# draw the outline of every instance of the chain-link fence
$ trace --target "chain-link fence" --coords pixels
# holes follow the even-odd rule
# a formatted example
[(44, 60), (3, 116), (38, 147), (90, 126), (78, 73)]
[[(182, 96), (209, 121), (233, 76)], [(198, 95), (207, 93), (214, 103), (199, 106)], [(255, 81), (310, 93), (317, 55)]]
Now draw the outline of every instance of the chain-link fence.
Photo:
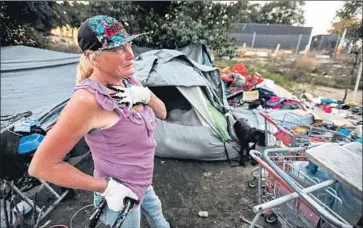
[(236, 40), (236, 45), (241, 46), (245, 43), (247, 47), (256, 48), (266, 48), (271, 49), (275, 48), (279, 43), (281, 49), (285, 49), (299, 51), (304, 50), (309, 43), (310, 38), (312, 29), (311, 27), (301, 27), (286, 25), (273, 24), (237, 23), (232, 26), (231, 34)]

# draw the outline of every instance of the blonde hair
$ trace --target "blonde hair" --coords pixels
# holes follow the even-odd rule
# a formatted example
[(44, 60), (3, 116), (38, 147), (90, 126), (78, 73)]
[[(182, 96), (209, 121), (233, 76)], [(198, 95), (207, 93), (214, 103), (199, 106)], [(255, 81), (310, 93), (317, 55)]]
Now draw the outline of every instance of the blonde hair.
[(77, 73), (76, 80), (76, 84), (78, 84), (87, 78), (90, 77), (93, 72), (93, 67), (90, 61), (87, 56), (84, 55), (86, 54), (82, 54), (80, 58), (79, 63), (77, 67)]

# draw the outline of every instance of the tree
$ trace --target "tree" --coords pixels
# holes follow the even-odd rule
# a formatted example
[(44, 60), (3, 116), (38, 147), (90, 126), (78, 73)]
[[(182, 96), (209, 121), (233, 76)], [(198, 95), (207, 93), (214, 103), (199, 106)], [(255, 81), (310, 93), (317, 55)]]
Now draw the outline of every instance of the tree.
[[(331, 33), (336, 32), (337, 34), (341, 34), (342, 30), (347, 29), (346, 38), (350, 39), (354, 43), (359, 39), (363, 39), (363, 26), (361, 18), (362, 18), (362, 13), (363, 1), (345, 1), (343, 7), (336, 12), (336, 17), (339, 21), (333, 24), (333, 28), (331, 29)], [(355, 53), (355, 60), (349, 78), (346, 85), (344, 97), (342, 98), (344, 103), (347, 96), (348, 88), (352, 81), (352, 76), (354, 73), (354, 69), (358, 62), (358, 57), (361, 53), (362, 49), (360, 47), (360, 51)]]
[(38, 46), (44, 41), (46, 35), (48, 35), (53, 25), (53, 10), (54, 2), (42, 2), (24, 1), (20, 2), (18, 1), (10, 2), (0, 1), (0, 7), (1, 11), (0, 16), (1, 25), (0, 29), (1, 35), (1, 46), (20, 44)]
[(357, 39), (357, 36), (356, 31), (359, 29), (360, 25), (360, 21), (359, 21), (355, 18), (345, 18), (347, 19), (342, 19), (333, 23), (332, 26), (332, 27), (329, 31), (329, 33), (333, 34), (342, 35), (345, 29), (347, 29), (347, 31), (345, 37), (350, 40), (354, 40), (353, 41)]
[(300, 0), (298, 1), (292, 1), (285, 0), (281, 1), (269, 1), (264, 3), (263, 5), (255, 3), (256, 4), (251, 4), (247, 2), (238, 2), (239, 10), (244, 13), (239, 14), (238, 22), (243, 23), (248, 23), (252, 22), (255, 23), (274, 24), (278, 24), (297, 25), (302, 26), (305, 20), (303, 7), (305, 4), (305, 2)]
[(300, 26), (304, 24), (304, 18), (303, 13), (304, 15), (303, 5), (305, 4), (304, 1), (292, 1), (284, 0), (282, 1), (277, 1), (267, 2), (260, 8), (259, 13), (260, 14), (259, 23), (280, 24), (295, 25), (300, 25)]
[(229, 30), (230, 25), (235, 18), (236, 11), (232, 6), (219, 3), (210, 2), (115, 2), (92, 2), (89, 7), (90, 15), (102, 14), (104, 13), (117, 19), (124, 24), (129, 33), (134, 34), (145, 32), (151, 32), (151, 36), (145, 36), (134, 42), (141, 46), (157, 48), (169, 48), (173, 49), (196, 43), (203, 42), (209, 45), (219, 55), (226, 55), (233, 56), (235, 48)]
[[(77, 27), (87, 18), (99, 14), (103, 14), (111, 16), (123, 23), (127, 31), (131, 34), (146, 32), (152, 33), (134, 42), (138, 45), (155, 48), (177, 48), (196, 43), (202, 42), (210, 46), (218, 56), (234, 56), (235, 52), (234, 40), (231, 36), (231, 25), (238, 21), (243, 22), (295, 24), (303, 23), (302, 10), (303, 1), (294, 2), (284, 1), (269, 2), (262, 6), (258, 4), (240, 1), (228, 4), (210, 1), (197, 1), (193, 2), (185, 1), (140, 2), (124, 1), (89, 1), (87, 5), (73, 1), (64, 1), (62, 2), (48, 2), (40, 7), (40, 2), (2, 2), (1, 7), (6, 9), (5, 14), (1, 14), (3, 18), (7, 18), (8, 25), (14, 29), (13, 36), (17, 34), (28, 37), (29, 33), (25, 29), (32, 29), (40, 24), (44, 26), (42, 34), (48, 32), (51, 27), (67, 25), (71, 27)], [(16, 15), (10, 15), (11, 11), (5, 7), (18, 4), (25, 8), (33, 4), (38, 4), (40, 8), (33, 7), (31, 13), (36, 16), (31, 20), (25, 22)], [(20, 24), (23, 32), (17, 32)], [(14, 39), (9, 37), (7, 42)], [(36, 20), (41, 21), (36, 24)]]
[(53, 21), (54, 20), (53, 26), (63, 26), (68, 24), (69, 26), (74, 27), (78, 27), (82, 21), (83, 21), (88, 18), (89, 14), (88, 10), (88, 6), (82, 3), (75, 1), (64, 1), (57, 4), (55, 4), (54, 9)]
[[(349, 38), (353, 39), (353, 42), (363, 37), (363, 26), (361, 18), (362, 18), (362, 14), (363, 2), (361, 1), (345, 1), (343, 7), (339, 10), (336, 12), (336, 16), (337, 22), (333, 24), (332, 32), (341, 32), (341, 30), (348, 29), (346, 37)], [(337, 33), (340, 34), (342, 33)]]
[(261, 19), (260, 8), (261, 8), (260, 4), (256, 3), (251, 4), (250, 2), (246, 1), (241, 1), (237, 2), (236, 5), (235, 5), (237, 13), (236, 11), (237, 22), (242, 23), (260, 23)]

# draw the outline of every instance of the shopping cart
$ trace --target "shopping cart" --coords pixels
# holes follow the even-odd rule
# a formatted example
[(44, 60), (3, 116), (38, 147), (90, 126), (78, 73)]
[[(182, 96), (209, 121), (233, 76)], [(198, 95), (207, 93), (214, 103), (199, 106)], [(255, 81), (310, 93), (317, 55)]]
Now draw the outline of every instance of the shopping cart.
[[(124, 208), (118, 214), (118, 216), (114, 224), (110, 227), (115, 228), (120, 228), (125, 220), (127, 215), (131, 209), (135, 204), (139, 204), (139, 201), (128, 197), (126, 197), (124, 201)], [(99, 222), (101, 215), (104, 211), (106, 207), (106, 200), (103, 198), (101, 202), (97, 205), (96, 209), (89, 219), (89, 223), (88, 228), (96, 228), (99, 224)]]
[(258, 182), (258, 201), (259, 205), (253, 207), (254, 212), (257, 214), (249, 227), (253, 228), (261, 215), (265, 214), (265, 221), (269, 223), (275, 222), (278, 219), (283, 228), (287, 227), (291, 228), (304, 227), (313, 228), (319, 227), (324, 228), (353, 227), (339, 215), (342, 211), (342, 201), (332, 187), (338, 182), (328, 177), (321, 178), (308, 176), (301, 167), (300, 164), (308, 164), (304, 151), (308, 148), (306, 147), (298, 147), (296, 148), (280, 148), (266, 149), (263, 154), (255, 150), (251, 150), (250, 154), (259, 165), (257, 178)]
[(343, 135), (339, 132), (319, 127), (311, 126), (305, 119), (300, 120), (293, 115), (288, 113), (284, 114), (283, 119), (273, 119), (270, 115), (266, 113), (260, 112), (260, 115), (264, 118), (265, 122), (265, 133), (266, 145), (269, 147), (277, 146), (281, 147), (283, 146), (292, 147), (305, 146), (314, 143), (337, 142), (352, 142), (353, 140)]

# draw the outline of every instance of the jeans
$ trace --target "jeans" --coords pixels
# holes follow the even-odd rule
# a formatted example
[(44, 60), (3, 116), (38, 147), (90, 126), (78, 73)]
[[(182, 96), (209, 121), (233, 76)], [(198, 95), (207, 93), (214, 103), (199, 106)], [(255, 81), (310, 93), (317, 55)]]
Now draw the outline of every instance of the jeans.
[[(130, 210), (121, 228), (140, 228), (141, 212), (145, 215), (149, 224), (153, 228), (170, 228), (169, 224), (164, 217), (162, 213), (162, 207), (161, 203), (159, 199), (155, 193), (153, 188), (151, 185), (146, 191), (143, 200), (140, 205), (135, 209)], [(102, 222), (106, 225), (113, 225), (118, 215), (118, 213), (109, 209), (106, 204), (106, 208), (102, 214), (100, 218)], [(102, 199), (102, 198), (98, 193), (94, 193), (94, 204), (98, 205)]]

